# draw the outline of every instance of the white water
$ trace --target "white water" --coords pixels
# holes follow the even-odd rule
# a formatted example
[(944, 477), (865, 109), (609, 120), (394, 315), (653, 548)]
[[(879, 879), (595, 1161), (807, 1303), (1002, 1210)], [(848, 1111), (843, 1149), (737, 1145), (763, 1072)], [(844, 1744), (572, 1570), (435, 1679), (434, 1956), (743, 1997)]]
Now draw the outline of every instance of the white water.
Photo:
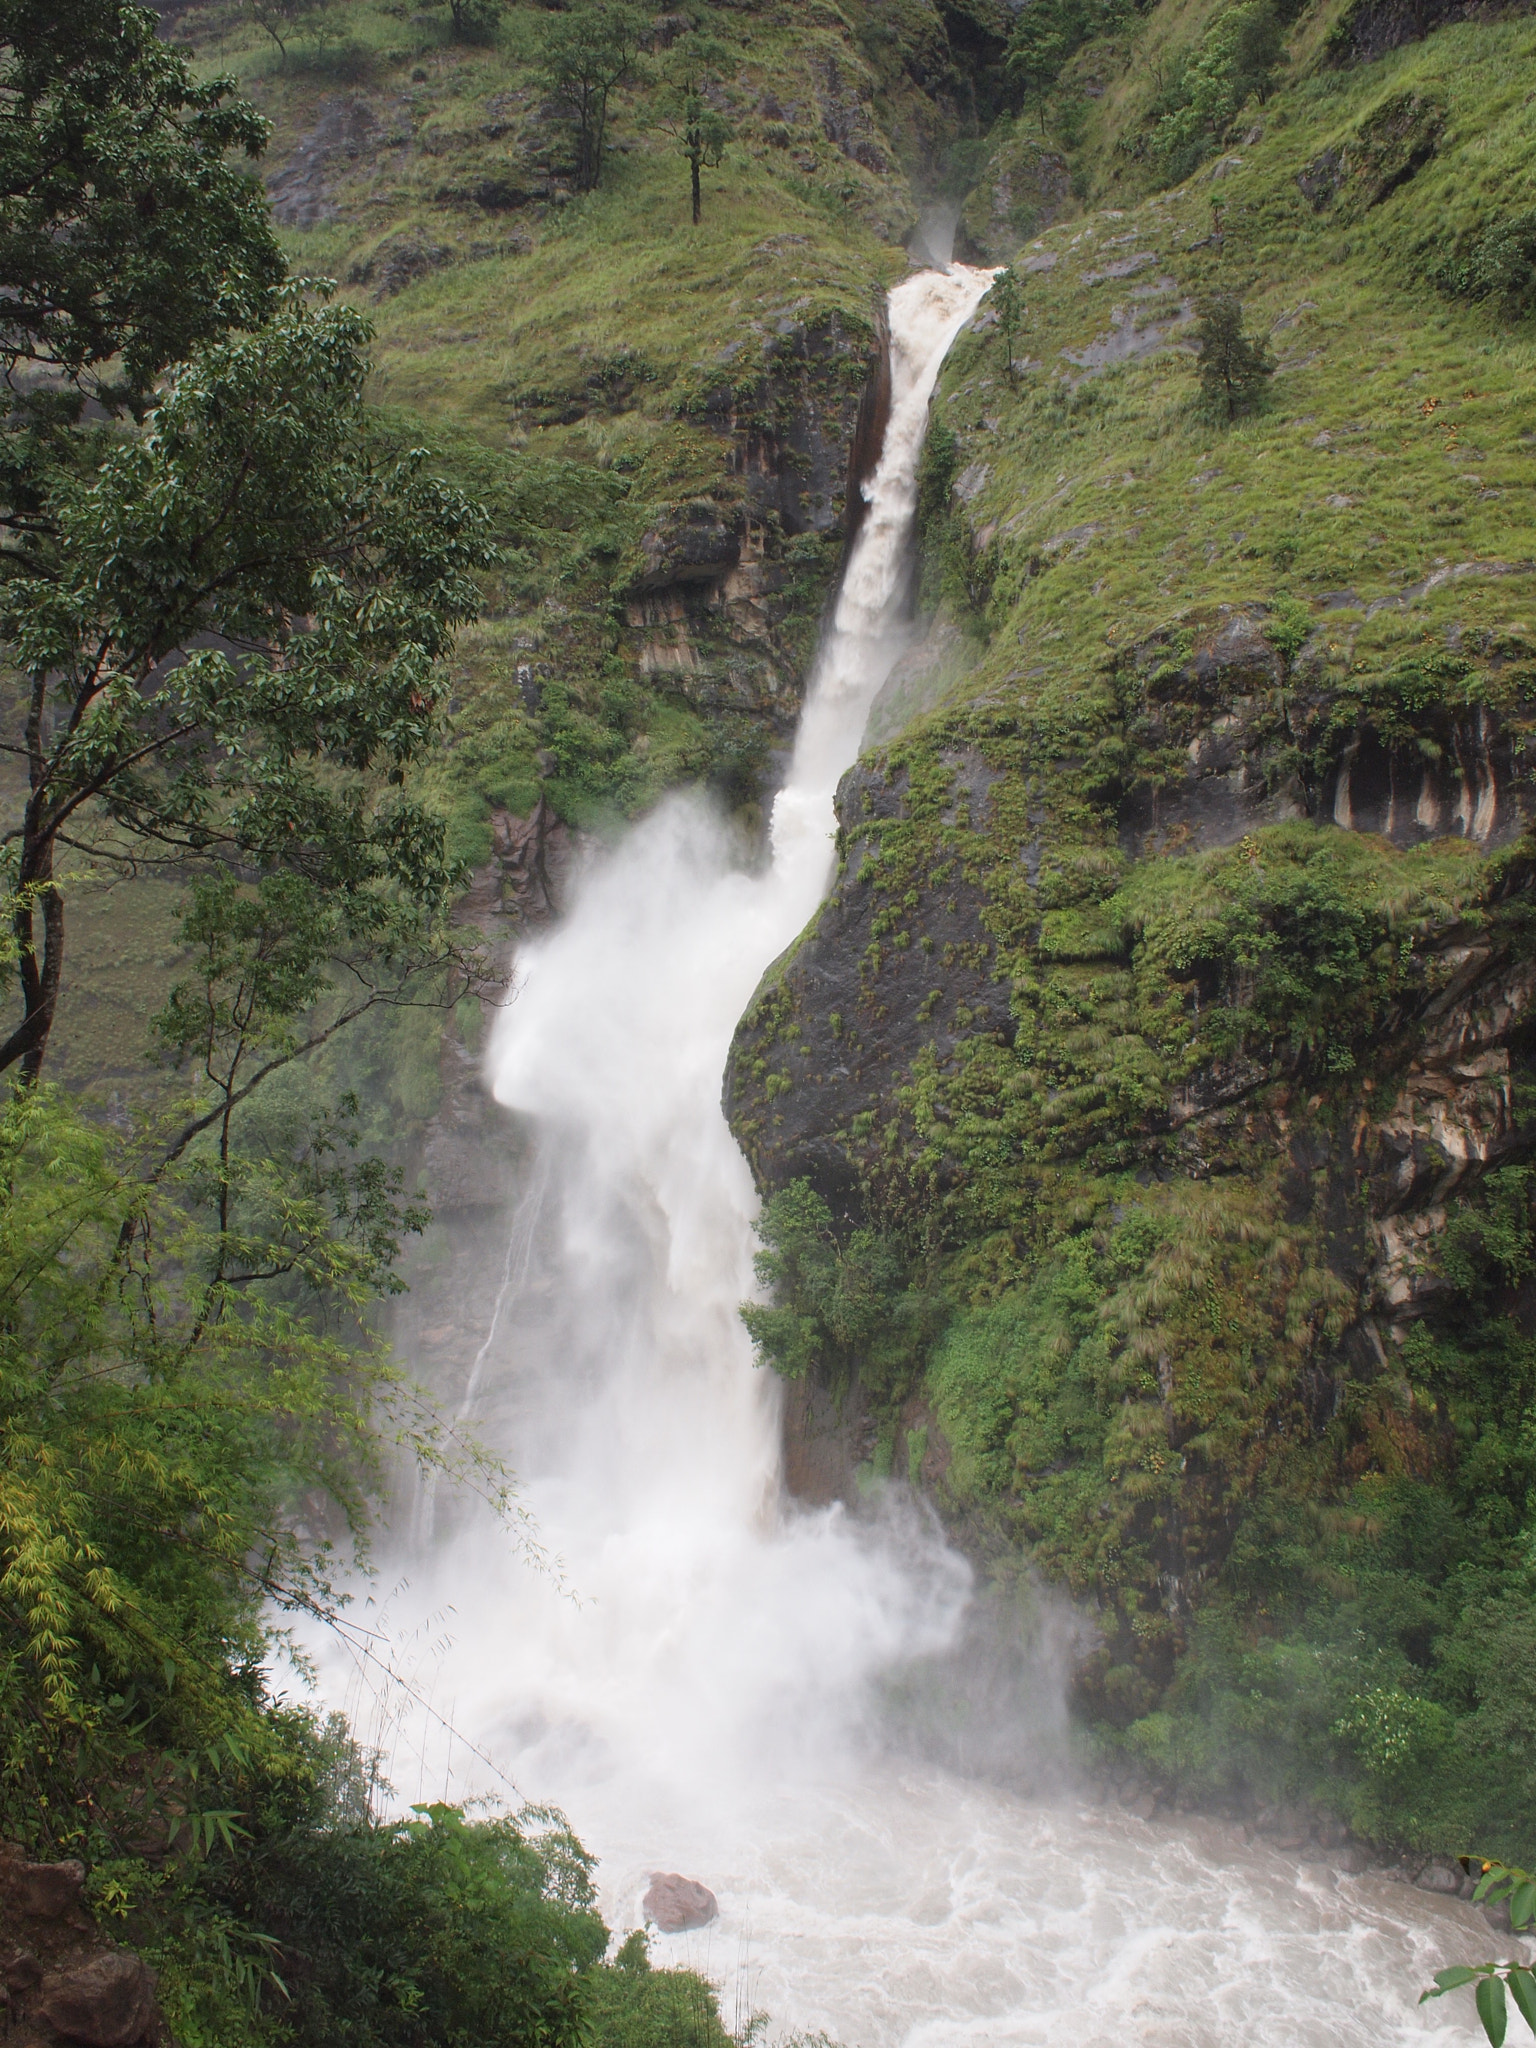
[[(985, 290), (989, 274), (959, 268), (915, 276), (891, 294), (894, 404), (882, 459), (774, 818), (770, 869), (744, 873), (722, 828), (697, 800), (672, 800), (589, 874), (567, 921), (520, 956), (521, 989), (489, 1048), (496, 1099), (530, 1122), (532, 1150), (493, 1323), (482, 1343), (465, 1405), (519, 1469), (523, 1496), (564, 1576), (535, 1573), (489, 1516), (426, 1513), (389, 1625), (410, 1631), (424, 1710), (391, 1740), (392, 1775), (403, 1799), (506, 1790), (562, 1805), (600, 1862), (610, 1922), (631, 1926), (649, 1869), (682, 1869), (719, 1893), (723, 1917), (708, 1933), (656, 1942), (726, 1981), (728, 2018), (748, 2005), (860, 2044), (1330, 2044), (1478, 2038), (1462, 2012), (1413, 2006), (1430, 1969), (1487, 1945), (1486, 1929), (1462, 1907), (1292, 1862), (1197, 1822), (1157, 1827), (1084, 1805), (1065, 1784), (1044, 1804), (901, 1757), (879, 1734), (880, 1681), (956, 1645), (972, 1588), (969, 1569), (912, 1509), (857, 1524), (839, 1510), (801, 1513), (780, 1497), (776, 1386), (754, 1366), (736, 1308), (752, 1287), (754, 1189), (718, 1107), (731, 1032), (766, 965), (800, 932), (829, 882), (835, 782), (855, 757), (869, 705), (900, 649), (898, 592), (930, 391), (943, 355)], [(1007, 1738), (1048, 1758), (1051, 1714)], [(357, 1692), (350, 1703), (365, 1734), (379, 1733)]]

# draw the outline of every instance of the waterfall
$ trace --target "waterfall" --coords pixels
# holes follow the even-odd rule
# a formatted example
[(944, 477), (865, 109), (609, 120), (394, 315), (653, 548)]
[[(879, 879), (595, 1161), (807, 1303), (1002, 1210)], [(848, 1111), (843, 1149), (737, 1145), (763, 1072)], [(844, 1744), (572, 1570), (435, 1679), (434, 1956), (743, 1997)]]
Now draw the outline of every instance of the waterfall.
[[(516, 1466), (522, 1496), (555, 1563), (538, 1571), (488, 1513), (424, 1504), (383, 1629), (406, 1632), (422, 1707), (384, 1746), (401, 1801), (507, 1790), (561, 1805), (599, 1858), (606, 1913), (629, 1927), (651, 1868), (682, 1869), (719, 1893), (722, 1921), (703, 1934), (658, 1939), (659, 1958), (738, 1975), (734, 2003), (871, 2048), (986, 2043), (1349, 2044), (1473, 2038), (1448, 2010), (1425, 2021), (1412, 2002), (1429, 1969), (1453, 1957), (1430, 1918), (1463, 1910), (1294, 1864), (1211, 1824), (1150, 1825), (1062, 1797), (1044, 1804), (883, 1749), (876, 1737), (881, 1681), (956, 1645), (971, 1596), (971, 1569), (914, 1508), (868, 1518), (799, 1509), (780, 1492), (777, 1386), (755, 1363), (736, 1310), (751, 1291), (755, 1190), (719, 1107), (731, 1032), (765, 969), (801, 930), (829, 885), (836, 781), (856, 757), (869, 706), (902, 648), (901, 594), (928, 403), (944, 354), (985, 293), (991, 273), (958, 267), (915, 275), (891, 292), (892, 405), (885, 443), (772, 821), (770, 865), (749, 873), (727, 827), (698, 796), (672, 797), (584, 875), (568, 918), (520, 952), (516, 998), (501, 1015), (487, 1054), (495, 1094), (529, 1134), (522, 1192), (466, 1399), (474, 1423)], [(348, 1703), (365, 1738), (384, 1734), (356, 1689)], [(314, 1649), (333, 1696), (348, 1690), (332, 1652)]]
[(697, 795), (669, 799), (586, 877), (569, 918), (519, 954), (517, 990), (488, 1047), (495, 1098), (526, 1121), (533, 1153), (497, 1312), (471, 1380), (475, 1419), (517, 1462), (525, 1502), (561, 1563), (564, 1587), (488, 1550), (483, 1528), (460, 1529), (436, 1547), (432, 1575), (462, 1617), (473, 1587), (472, 1718), (482, 1746), (509, 1757), (518, 1781), (545, 1795), (621, 1777), (627, 1800), (725, 1802), (766, 1773), (824, 1772), (856, 1742), (869, 1679), (953, 1639), (969, 1589), (968, 1567), (919, 1522), (875, 1535), (836, 1510), (804, 1515), (780, 1501), (777, 1387), (755, 1364), (737, 1309), (753, 1288), (755, 1189), (719, 1107), (730, 1036), (763, 971), (805, 925), (830, 880), (836, 780), (855, 758), (870, 703), (903, 646), (902, 584), (915, 507), (916, 472), (933, 384), (947, 348), (986, 290), (991, 273), (958, 268), (915, 275), (891, 294), (892, 400), (885, 441), (771, 825), (771, 859), (763, 873), (745, 872), (726, 826)]

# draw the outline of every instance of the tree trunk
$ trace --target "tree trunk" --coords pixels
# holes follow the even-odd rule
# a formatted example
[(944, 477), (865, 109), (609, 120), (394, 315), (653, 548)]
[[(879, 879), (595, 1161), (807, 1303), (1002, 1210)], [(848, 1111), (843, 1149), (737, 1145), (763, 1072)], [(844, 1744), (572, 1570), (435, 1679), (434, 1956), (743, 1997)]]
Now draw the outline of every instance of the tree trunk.
[[(17, 967), (23, 1002), (23, 1019), (0, 1047), (0, 1072), (20, 1061), (23, 1081), (31, 1085), (40, 1075), (55, 1011), (62, 970), (64, 927), (62, 898), (52, 882), (53, 845), (51, 836), (24, 848), (13, 927), (18, 950)], [(36, 911), (40, 902), (42, 914), (42, 942), (39, 954)]]
[(692, 221), (695, 226), (699, 225), (701, 220), (701, 182), (699, 153), (695, 151), (690, 157), (692, 208)]

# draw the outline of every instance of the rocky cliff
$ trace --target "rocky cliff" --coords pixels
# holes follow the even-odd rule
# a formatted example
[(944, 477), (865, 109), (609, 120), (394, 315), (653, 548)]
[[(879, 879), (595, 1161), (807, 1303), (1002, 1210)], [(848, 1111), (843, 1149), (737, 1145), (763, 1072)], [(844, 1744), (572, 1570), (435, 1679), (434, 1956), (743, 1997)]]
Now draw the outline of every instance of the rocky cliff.
[[(268, 183), (299, 263), (335, 275), (377, 322), (380, 434), (417, 442), (498, 509), (509, 555), (457, 657), (453, 739), (425, 779), (478, 878), (465, 913), (505, 930), (556, 908), (572, 845), (691, 780), (758, 825), (881, 428), (879, 292), (951, 217), (961, 253), (1013, 264), (1024, 312), (1006, 331), (985, 307), (946, 366), (925, 454), (914, 633), (842, 792), (838, 884), (742, 1021), (726, 1086), (729, 1115), (767, 1195), (807, 1181), (879, 1341), (843, 1343), (791, 1391), (790, 1478), (817, 1499), (893, 1474), (926, 1491), (981, 1560), (1063, 1583), (1097, 1627), (1079, 1689), (1105, 1739), (1172, 1784), (1248, 1779), (1287, 1801), (1347, 1782), (1361, 1829), (1446, 1846), (1496, 1811), (1499, 1758), (1536, 1753), (1536, 1720), (1502, 1698), (1501, 1670), (1536, 1670), (1536, 1601), (1522, 1576), (1536, 1414), (1530, 1302), (1530, 880), (1536, 577), (1529, 358), (1536, 289), (1529, 19), (1520, 12), (1343, 0), (1087, 10), (1050, 94), (1022, 108), (1009, 0), (853, 0), (699, 6), (654, 17), (635, 74), (615, 90), (602, 186), (577, 193), (570, 138), (535, 61), (541, 8), (512, 6), (486, 46), (381, 5), (349, 10), (349, 41), (280, 61), (232, 5), (168, 9), (168, 30), (240, 71), (275, 123)], [(487, 1189), (471, 1052), (458, 1037), (372, 1051), (396, 1132), (425, 1147), (444, 1208), (472, 1208)], [(686, 171), (653, 99), (670, 48), (700, 23), (725, 45), (710, 90), (736, 136), (690, 229)], [(1255, 404), (1230, 412), (1200, 391), (1200, 308), (1229, 294), (1265, 366)]]
[[(954, 351), (936, 400), (924, 478), (922, 618), (839, 799), (839, 878), (817, 920), (768, 976), (736, 1035), (726, 1109), (765, 1191), (808, 1180), (838, 1236), (874, 1229), (950, 1318), (938, 1340), (800, 1385), (790, 1401), (791, 1469), (822, 1498), (878, 1471), (909, 1474), (983, 1558), (1020, 1551), (1082, 1598), (1101, 1634), (1077, 1673), (1081, 1700), (1170, 1779), (1356, 1770), (1391, 1802), (1349, 1741), (1342, 1659), (1373, 1660), (1392, 1696), (1486, 1717), (1497, 1682), (1450, 1587), (1467, 1570), (1507, 1621), (1487, 1490), (1524, 1500), (1513, 1466), (1494, 1483), (1469, 1449), (1525, 1427), (1526, 1222), (1536, 955), (1531, 919), (1536, 570), (1525, 328), (1508, 303), (1458, 301), (1450, 254), (1477, 232), (1470, 164), (1492, 161), (1482, 205), (1519, 211), (1526, 120), (1494, 83), (1527, 60), (1532, 31), (1519, 21), (1372, 40), (1353, 13), (1348, 33), (1307, 16), (1291, 46), (1299, 80), (1190, 182), (1159, 191), (1135, 150), (1084, 145), (1077, 180), (1127, 202), (1050, 226), (1054, 173), (1034, 137), (1006, 139), (964, 214), (974, 239), (1016, 259), (1026, 310), (1011, 337), (985, 307)], [(1234, 421), (1201, 401), (1194, 350), (1198, 308), (1226, 290), (1270, 354), (1262, 401)], [(1278, 1764), (1214, 1728), (1245, 1669), (1262, 1698), (1311, 1689), (1317, 1736), (1269, 1733)], [(1134, 138), (1135, 64), (1100, 44), (1082, 62)], [(1398, 1516), (1466, 1518), (1433, 1566), (1409, 1562)], [(1386, 1583), (1421, 1602), (1423, 1636), (1368, 1604)], [(1490, 1218), (1508, 1210), (1515, 1237), (1499, 1255)]]

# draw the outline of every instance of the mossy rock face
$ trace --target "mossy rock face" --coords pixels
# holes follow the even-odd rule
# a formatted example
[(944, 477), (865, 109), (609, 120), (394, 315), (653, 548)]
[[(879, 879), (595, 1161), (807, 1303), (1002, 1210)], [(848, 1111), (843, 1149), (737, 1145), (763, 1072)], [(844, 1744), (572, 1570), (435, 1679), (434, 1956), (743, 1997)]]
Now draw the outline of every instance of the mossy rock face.
[(1350, 0), (1330, 30), (1326, 45), (1327, 55), (1333, 63), (1363, 63), (1375, 60), (1448, 24), (1465, 20), (1475, 12), (1470, 0)]
[(972, 260), (994, 264), (1010, 264), (1023, 246), (1061, 216), (1071, 199), (1068, 163), (1059, 150), (1032, 135), (1021, 117), (989, 159), (983, 176), (966, 200), (960, 218), (963, 240)]
[[(1408, 1386), (1402, 1361), (1434, 1356), (1446, 1318), (1482, 1331), (1444, 1246), (1531, 1150), (1536, 931), (1530, 912), (1536, 778), (1536, 528), (1529, 497), (1528, 338), (1497, 305), (1446, 304), (1431, 259), (1472, 231), (1471, 186), (1500, 164), (1504, 204), (1523, 204), (1522, 120), (1500, 82), (1532, 60), (1528, 22), (1445, 33), (1278, 97), (1228, 153), (1184, 188), (1044, 228), (1019, 266), (1026, 302), (1009, 363), (985, 309), (954, 347), (937, 392), (921, 488), (923, 630), (840, 797), (843, 865), (829, 904), (760, 991), (732, 1052), (727, 1109), (766, 1189), (809, 1176), (836, 1209), (884, 1231), (953, 1306), (946, 1334), (866, 1395), (881, 1442), (922, 1401), (920, 1482), (979, 1556), (1025, 1556), (1094, 1609), (1103, 1641), (1078, 1669), (1079, 1700), (1099, 1725), (1147, 1730), (1172, 1713), (1163, 1774), (1217, 1771), (1206, 1715), (1233, 1713), (1242, 1655), (1323, 1594), (1280, 1589), (1254, 1559), (1270, 1518), (1342, 1516), (1399, 1483), (1458, 1500), (1457, 1394), (1440, 1366)], [(1191, 356), (1195, 307), (1231, 289), (1280, 364), (1254, 413), (1228, 427), (1202, 411)], [(1216, 1692), (1179, 1706), (1215, 1629), (1234, 1646)], [(1333, 149), (1334, 188), (1315, 209), (1298, 179)], [(1314, 1532), (1285, 1553), (1304, 1576), (1332, 1539)]]
[(1445, 125), (1448, 105), (1440, 93), (1403, 91), (1390, 96), (1368, 114), (1340, 144), (1331, 145), (1297, 175), (1298, 186), (1316, 210), (1332, 205), (1340, 221), (1355, 220), (1407, 183), (1434, 154)]

